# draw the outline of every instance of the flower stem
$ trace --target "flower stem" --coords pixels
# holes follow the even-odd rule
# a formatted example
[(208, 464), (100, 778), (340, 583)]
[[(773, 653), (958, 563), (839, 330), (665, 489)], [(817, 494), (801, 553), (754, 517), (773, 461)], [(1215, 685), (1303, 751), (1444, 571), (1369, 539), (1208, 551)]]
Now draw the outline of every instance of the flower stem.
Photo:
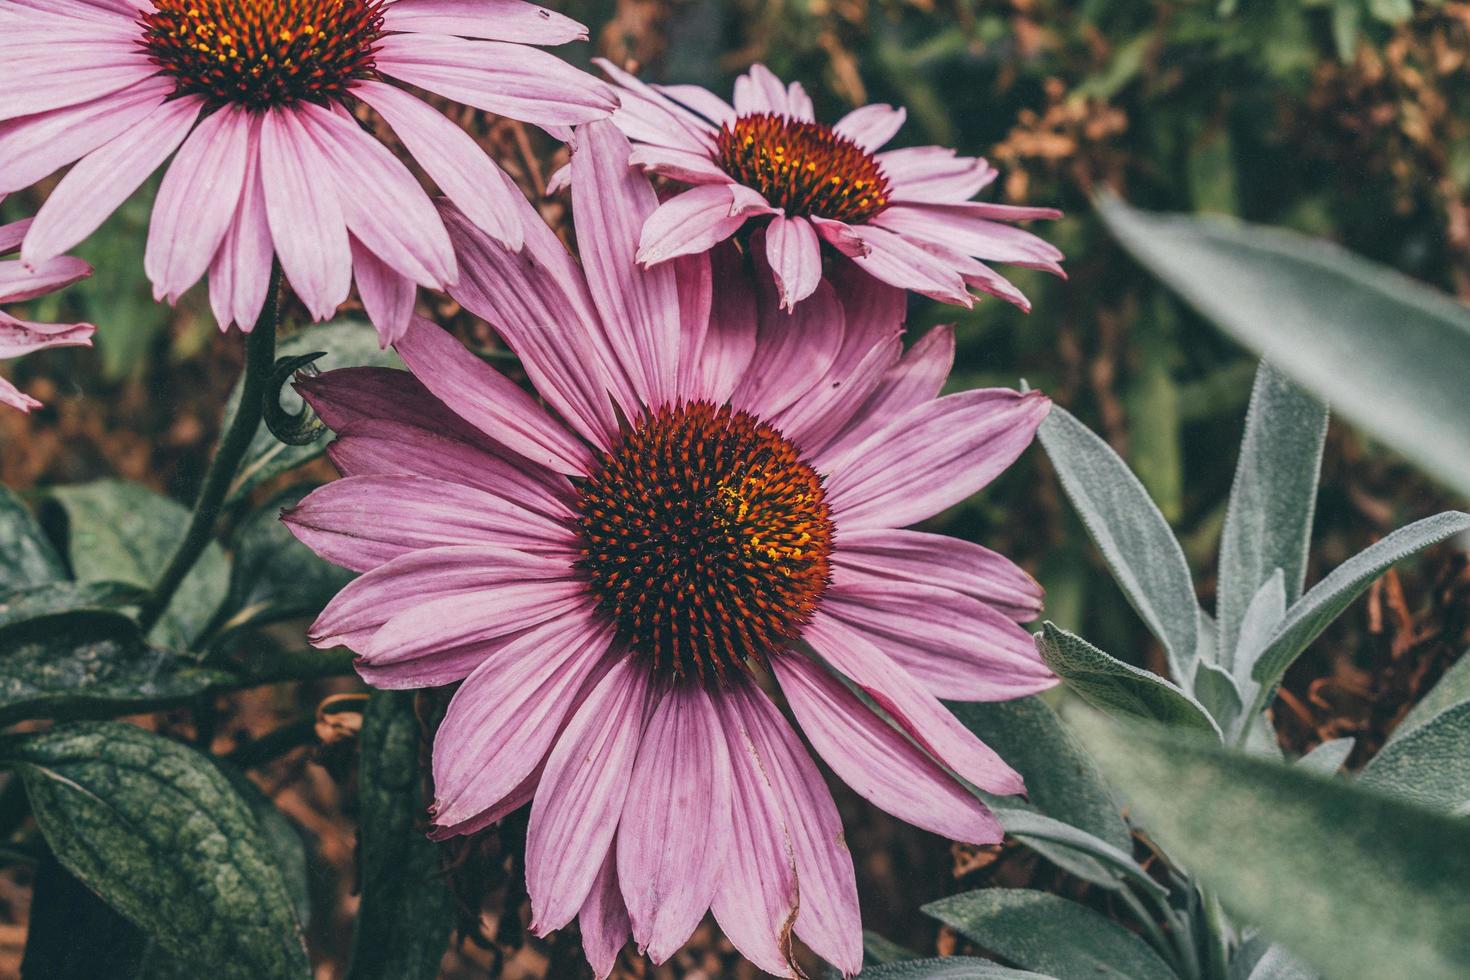
[(240, 399), (234, 416), (220, 442), (209, 466), (184, 534), (147, 599), (140, 607), (139, 624), (145, 634), (151, 630), (164, 613), (177, 590), (212, 538), (217, 520), (232, 480), (261, 423), (274, 362), (281, 273), (279, 262), (273, 262), (265, 305), (246, 343), (246, 358)]

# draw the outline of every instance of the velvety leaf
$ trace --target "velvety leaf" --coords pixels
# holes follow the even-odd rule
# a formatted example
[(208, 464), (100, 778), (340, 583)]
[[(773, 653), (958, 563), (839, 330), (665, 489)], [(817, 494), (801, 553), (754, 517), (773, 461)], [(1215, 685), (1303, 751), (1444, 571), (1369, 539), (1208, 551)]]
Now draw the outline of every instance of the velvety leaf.
[(1262, 688), (1263, 695), (1272, 690), (1295, 658), (1384, 571), (1397, 562), (1429, 546), (1470, 529), (1470, 514), (1450, 511), (1414, 523), (1399, 529), (1342, 564), (1311, 589), (1290, 609), (1252, 669), (1252, 677)]
[(950, 710), (1024, 777), (1029, 801), (1043, 813), (1085, 831), (1126, 853), (1132, 846), (1131, 834), (1111, 793), (1094, 763), (1044, 700), (1035, 696), (1003, 702), (946, 702)]
[(1271, 946), (1258, 961), (1249, 975), (1249, 980), (1318, 980), (1319, 975), (1282, 946), (1277, 944)]
[(1243, 699), (1235, 681), (1228, 672), (1205, 659), (1201, 659), (1196, 665), (1194, 689), (1196, 698), (1224, 731), (1229, 731), (1243, 710)]
[(1402, 737), (1448, 708), (1463, 702), (1470, 701), (1470, 650), (1453, 663), (1441, 678), (1420, 701), (1400, 722), (1392, 734), (1394, 738)]
[(1338, 772), (1352, 752), (1356, 740), (1352, 736), (1325, 741), (1316, 746), (1296, 761), (1296, 765), (1317, 773), (1329, 776)]
[(334, 595), (354, 577), (353, 573), (320, 559), (293, 536), (279, 518), (282, 509), (297, 504), (310, 488), (297, 486), (279, 494), (244, 520), (234, 536), (233, 547), (234, 554), (227, 605), (230, 614), (221, 631), (257, 626), (292, 617), (316, 615)]
[(44, 534), (30, 511), (14, 492), (0, 484), (0, 595), (11, 591), (58, 581), (67, 578), (65, 566)]
[(229, 676), (145, 643), (134, 620), (120, 613), (101, 610), (86, 610), (39, 617), (0, 628), (0, 726), (31, 718), (99, 717), (144, 712), (188, 702), (214, 685), (229, 682)]
[(1470, 702), (1462, 702), (1419, 724), (1406, 733), (1396, 733), (1363, 769), (1359, 777), (1360, 783), (1424, 805), (1461, 814), (1470, 808)]
[(1043, 974), (1003, 967), (982, 958), (958, 956), (919, 960), (913, 960), (871, 967), (863, 970), (859, 975), (862, 980), (1048, 980)]
[[(69, 557), (77, 582), (118, 581), (149, 589), (166, 565), (187, 524), (188, 512), (182, 505), (137, 484), (114, 480), (103, 480), (87, 484), (52, 488), (48, 494), (67, 515)], [(149, 639), (176, 650), (188, 650), (224, 598), (229, 572), (223, 549), (211, 541), (181, 585)]]
[(1105, 888), (1118, 889), (1125, 877), (1146, 891), (1162, 896), (1166, 890), (1139, 868), (1130, 854), (1084, 831), (1038, 812), (1028, 804), (1013, 797), (997, 797), (983, 793), (977, 793), (1001, 823), (1007, 834), (1036, 851), (1070, 873)]
[(1434, 475), (1470, 495), (1470, 399), (1465, 398), (1465, 379), (1470, 376), (1470, 313), (1451, 297), (1328, 243), (1280, 230), (1214, 219), (1146, 213), (1106, 196), (1097, 205), (1111, 232), (1135, 257), (1209, 319), (1357, 425), (1402, 452)]
[[(364, 321), (343, 320), (309, 326), (278, 344), (277, 356), (285, 357), (325, 351), (325, 356), (314, 362), (313, 367), (323, 371), (354, 366), (403, 367), (402, 362), (393, 350), (380, 348), (376, 331)], [(325, 450), (329, 439), (325, 430), (315, 441), (299, 446), (288, 445), (278, 440), (264, 425), (260, 427), (244, 457), (227, 499), (232, 504), (260, 484), (320, 456)], [(304, 408), (301, 398), (288, 384), (280, 392), (281, 405), (286, 411), (294, 413)], [(229, 399), (224, 416), (227, 421), (233, 418), (240, 396), (238, 384)]]
[(122, 607), (136, 605), (146, 596), (146, 590), (130, 583), (118, 582), (93, 582), (89, 583), (55, 582), (50, 584), (35, 586), (0, 595), (0, 628), (42, 617), (81, 611), (117, 611)]
[(413, 709), (413, 692), (380, 691), (373, 694), (366, 709), (360, 740), (360, 869), (362, 899), (356, 923), (348, 980), (433, 980), (447, 946), (455, 915), (452, 897), (443, 879), (438, 845), (425, 837), (426, 802), (419, 722)]
[(1241, 619), (1235, 641), (1231, 667), (1232, 675), (1244, 703), (1255, 705), (1260, 686), (1252, 677), (1254, 666), (1269, 646), (1286, 613), (1286, 594), (1284, 573), (1276, 568), (1260, 587), (1250, 601)]
[(1175, 973), (1143, 939), (1087, 907), (1049, 893), (1024, 889), (988, 888), (942, 899), (925, 905), (923, 910), (979, 945), (1009, 961), (1063, 980), (1096, 980), (1113, 976), (1122, 980), (1174, 980)]
[(224, 978), (307, 978), (311, 975), (302, 932), (292, 909), (289, 891), (249, 808), (210, 760), (186, 747), (128, 724), (105, 722), (62, 726), (43, 733), (8, 737), (0, 745), (0, 757), (22, 773), (37, 822), (61, 863), (112, 906), (151, 935), (172, 958), (191, 964), (197, 975)]
[(863, 942), (864, 964), (875, 965), (917, 959), (917, 954), (902, 946), (871, 930), (863, 930)]
[(1219, 659), (1228, 671), (1233, 668), (1236, 642), (1247, 606), (1277, 569), (1282, 571), (1286, 605), (1297, 600), (1304, 584), (1322, 452), (1329, 417), (1325, 407), (1296, 388), (1285, 376), (1263, 361), (1257, 373), (1222, 536), (1216, 614), (1219, 627)]
[(1165, 648), (1176, 679), (1189, 684), (1199, 641), (1199, 610), (1187, 562), (1170, 527), (1133, 473), (1106, 443), (1065, 410), (1055, 405), (1039, 429), (1039, 436), (1069, 498), (1128, 599)]
[(1077, 636), (1047, 621), (1036, 638), (1037, 647), (1046, 664), (1081, 698), (1107, 713), (1163, 722), (1170, 725), (1209, 731), (1218, 736), (1219, 731), (1214, 722), (1199, 703), (1166, 679), (1116, 659)]
[(1168, 854), (1212, 889), (1242, 922), (1256, 925), (1335, 980), (1380, 980), (1385, 977), (1460, 978), (1470, 974), (1470, 890), (1470, 824), (1341, 779), (1332, 779), (1150, 725), (1118, 724), (1092, 712), (1069, 718), (1114, 785), (1134, 804), (1137, 821), (1152, 832)]

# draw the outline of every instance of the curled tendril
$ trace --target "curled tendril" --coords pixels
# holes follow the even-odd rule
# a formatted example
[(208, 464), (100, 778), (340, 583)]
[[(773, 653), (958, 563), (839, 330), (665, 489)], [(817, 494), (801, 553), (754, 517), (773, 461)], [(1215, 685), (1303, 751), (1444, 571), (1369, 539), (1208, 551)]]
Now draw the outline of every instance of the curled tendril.
[(324, 356), (326, 351), (279, 358), (273, 367), (267, 392), (264, 414), (264, 421), (270, 432), (283, 443), (294, 446), (307, 445), (317, 440), (327, 431), (327, 427), (306, 402), (296, 413), (288, 412), (281, 406), (280, 397), (283, 388), (299, 373), (314, 377), (318, 372), (313, 362)]

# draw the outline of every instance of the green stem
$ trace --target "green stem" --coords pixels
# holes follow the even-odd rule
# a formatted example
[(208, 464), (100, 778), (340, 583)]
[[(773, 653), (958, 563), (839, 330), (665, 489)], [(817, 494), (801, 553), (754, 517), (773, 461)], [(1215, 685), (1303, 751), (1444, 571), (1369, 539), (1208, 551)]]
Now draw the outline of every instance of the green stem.
[(222, 505), (236, 470), (254, 438), (262, 419), (275, 357), (275, 342), (279, 309), (278, 298), (281, 276), (280, 266), (277, 261), (272, 268), (265, 306), (246, 342), (246, 358), (241, 395), (235, 415), (220, 442), (207, 471), (185, 533), (139, 613), (139, 623), (145, 634), (158, 622), (181, 584), (212, 538)]

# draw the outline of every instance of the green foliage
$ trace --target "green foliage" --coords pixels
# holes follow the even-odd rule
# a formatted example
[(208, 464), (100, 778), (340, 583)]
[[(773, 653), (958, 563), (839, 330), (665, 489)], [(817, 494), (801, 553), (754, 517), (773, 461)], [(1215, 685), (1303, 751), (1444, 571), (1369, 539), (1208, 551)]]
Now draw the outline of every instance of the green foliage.
[(0, 594), (24, 588), (58, 581), (66, 577), (65, 567), (32, 515), (21, 500), (8, 488), (0, 485)]
[(1062, 980), (1096, 980), (1109, 977), (1121, 980), (1175, 980), (1175, 973), (1144, 940), (1091, 909), (1050, 893), (1021, 889), (992, 888), (958, 895), (924, 905), (924, 911), (945, 923), (976, 944), (1022, 966)]
[(1470, 401), (1464, 397), (1465, 379), (1470, 376), (1470, 312), (1448, 297), (1325, 241), (1315, 241), (1280, 230), (1181, 216), (1160, 216), (1134, 210), (1114, 199), (1104, 198), (1098, 205), (1113, 234), (1145, 265), (1218, 326), (1257, 351), (1303, 387), (1336, 406), (1343, 416), (1381, 439), (1460, 492), (1470, 494)]
[(1005, 968), (983, 959), (962, 956), (936, 959), (913, 960), (871, 967), (863, 970), (859, 976), (864, 980), (1048, 980), (1043, 975), (1027, 971)]
[[(188, 521), (185, 507), (140, 485), (116, 480), (103, 480), (88, 484), (53, 488), (47, 492), (66, 515), (68, 554), (77, 582), (123, 582), (146, 588), (152, 585), (167, 562)], [(227, 559), (218, 544), (210, 543), (181, 586), (149, 639), (175, 650), (189, 650), (224, 598), (229, 575)]]
[(360, 879), (363, 898), (356, 921), (351, 964), (347, 976), (352, 980), (432, 980), (446, 949), (454, 919), (454, 902), (442, 875), (439, 846), (427, 839), (420, 824), (425, 812), (424, 777), (420, 766), (421, 738), (411, 692), (375, 692), (365, 712), (361, 736), (360, 803)]
[(1121, 725), (1088, 713), (1072, 721), (1112, 781), (1137, 808), (1138, 819), (1178, 861), (1217, 892), (1227, 907), (1338, 980), (1406, 975), (1428, 979), (1462, 977), (1470, 967), (1470, 945), (1464, 925), (1470, 921), (1470, 824), (1338, 779), (1328, 779), (1300, 767), (1286, 766), (1151, 726)]
[(80, 723), (37, 734), (9, 736), (0, 745), (0, 761), (16, 768), (24, 778), (35, 818), (63, 866), (156, 940), (171, 959), (188, 964), (195, 974), (227, 978), (306, 978), (311, 975), (301, 928), (293, 911), (290, 892), (253, 813), (222, 773), (207, 759), (185, 747), (132, 726), (115, 723)]

